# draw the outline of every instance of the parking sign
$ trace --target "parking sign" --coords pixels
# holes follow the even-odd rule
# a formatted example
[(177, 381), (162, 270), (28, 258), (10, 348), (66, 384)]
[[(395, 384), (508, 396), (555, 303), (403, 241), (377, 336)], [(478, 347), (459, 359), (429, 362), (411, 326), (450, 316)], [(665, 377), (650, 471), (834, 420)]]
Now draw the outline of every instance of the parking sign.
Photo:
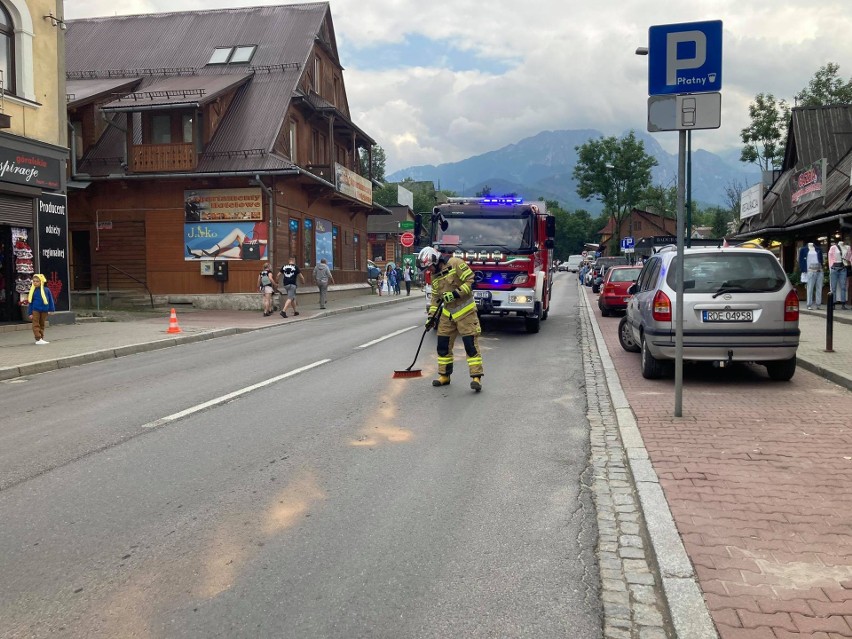
[(651, 26), (649, 30), (649, 79), (648, 94), (653, 95), (716, 92), (720, 91), (722, 84), (722, 20), (701, 22)]

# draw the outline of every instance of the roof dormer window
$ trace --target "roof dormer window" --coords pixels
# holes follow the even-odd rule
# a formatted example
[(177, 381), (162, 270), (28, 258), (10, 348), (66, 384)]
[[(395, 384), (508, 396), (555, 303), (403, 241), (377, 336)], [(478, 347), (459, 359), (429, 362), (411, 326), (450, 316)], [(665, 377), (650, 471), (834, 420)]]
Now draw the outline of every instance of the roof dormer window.
[(208, 65), (241, 64), (246, 64), (250, 62), (257, 48), (257, 45), (242, 45), (234, 47), (216, 47), (208, 62)]

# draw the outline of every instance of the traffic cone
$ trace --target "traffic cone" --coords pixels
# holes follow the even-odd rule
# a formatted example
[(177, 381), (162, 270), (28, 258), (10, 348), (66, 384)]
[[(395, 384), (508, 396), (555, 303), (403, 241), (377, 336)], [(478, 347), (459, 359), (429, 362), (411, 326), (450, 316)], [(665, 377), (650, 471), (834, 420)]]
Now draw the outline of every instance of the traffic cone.
[(181, 329), (178, 324), (176, 313), (174, 308), (172, 308), (168, 330), (166, 332), (170, 334), (175, 333), (182, 333)]

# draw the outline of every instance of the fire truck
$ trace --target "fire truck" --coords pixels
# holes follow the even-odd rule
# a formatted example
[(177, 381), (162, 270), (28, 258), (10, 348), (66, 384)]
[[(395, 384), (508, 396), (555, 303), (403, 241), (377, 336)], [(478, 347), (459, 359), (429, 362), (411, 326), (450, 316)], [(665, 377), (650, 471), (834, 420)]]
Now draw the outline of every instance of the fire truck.
[(527, 333), (538, 333), (540, 322), (548, 318), (553, 276), (553, 252), (555, 233), (555, 217), (547, 214), (545, 202), (525, 203), (522, 199), (511, 197), (481, 197), (477, 198), (449, 198), (447, 202), (435, 207), (428, 219), (418, 215), (415, 219), (415, 235), (418, 239), (425, 232), (426, 236), (421, 245), (431, 245), (446, 255), (463, 258), (475, 272), (474, 297), (480, 315), (523, 317)]

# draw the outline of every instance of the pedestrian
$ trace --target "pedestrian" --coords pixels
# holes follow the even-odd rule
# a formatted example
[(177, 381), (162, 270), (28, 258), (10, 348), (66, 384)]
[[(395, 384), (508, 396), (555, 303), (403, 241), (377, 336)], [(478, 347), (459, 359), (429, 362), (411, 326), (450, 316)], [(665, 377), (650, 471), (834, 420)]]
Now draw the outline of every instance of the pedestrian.
[(847, 275), (847, 267), (850, 263), (850, 257), (852, 257), (852, 253), (850, 253), (850, 247), (841, 240), (832, 244), (828, 252), (829, 277), (830, 289), (833, 295), (833, 299), (834, 305), (841, 304), (842, 310), (848, 310), (847, 304), (847, 287), (846, 283)]
[(314, 275), (314, 279), (319, 289), (319, 303), (320, 309), (326, 309), (327, 294), (329, 283), (334, 283), (330, 268), (328, 267), (326, 258), (322, 258), (319, 263), (315, 266), (313, 274)]
[(396, 295), (401, 295), (401, 283), (403, 280), (403, 270), (401, 267), (397, 266), (395, 270), (395, 285), (394, 289)]
[(280, 272), (280, 289), (286, 293), (286, 300), (283, 304), (280, 313), (281, 317), (288, 318), (287, 312), (288, 306), (292, 309), (294, 317), (299, 315), (296, 304), (296, 299), (297, 283), (299, 278), (304, 283), (304, 277), (296, 263), (295, 257), (290, 257), (287, 264), (281, 267)]
[(384, 281), (382, 272), (380, 270), (376, 275), (376, 283), (378, 295), (382, 297), (383, 291)]
[(386, 270), (386, 274), (387, 288), (389, 294), (395, 294), (398, 286), (396, 274), (396, 270), (395, 265), (389, 264)]
[[(418, 255), (418, 267), (431, 272), (432, 295), (426, 327), (430, 328), (434, 322), (438, 321), (437, 344), (438, 378), (432, 381), (433, 386), (438, 387), (450, 384), (453, 367), (453, 347), (456, 336), (461, 335), (465, 350), (471, 379), (470, 388), (477, 392), (482, 390), (481, 380), (483, 373), (482, 358), (478, 340), (481, 329), (472, 293), (475, 277), (473, 272), (465, 261), (456, 257), (446, 257), (432, 247), (424, 247)], [(443, 304), (440, 317), (436, 317), (439, 303)]]
[(380, 269), (371, 262), (368, 266), (367, 272), (368, 282), (371, 286), (371, 290), (375, 288), (377, 283), (378, 277), (380, 273)]
[(263, 315), (265, 318), (273, 313), (273, 293), (275, 292), (274, 281), (274, 274), (270, 263), (266, 263), (258, 276), (258, 288), (262, 295)]
[(406, 264), (403, 270), (403, 277), (405, 285), (406, 291), (407, 296), (410, 296), (412, 281), (412, 268), (410, 264)]
[(50, 343), (44, 339), (46, 322), (48, 318), (49, 313), (55, 311), (55, 303), (54, 298), (50, 290), (45, 285), (46, 279), (44, 275), (37, 273), (33, 275), (30, 289), (28, 295), (28, 317), (32, 322), (32, 328), (36, 345), (45, 345)]

